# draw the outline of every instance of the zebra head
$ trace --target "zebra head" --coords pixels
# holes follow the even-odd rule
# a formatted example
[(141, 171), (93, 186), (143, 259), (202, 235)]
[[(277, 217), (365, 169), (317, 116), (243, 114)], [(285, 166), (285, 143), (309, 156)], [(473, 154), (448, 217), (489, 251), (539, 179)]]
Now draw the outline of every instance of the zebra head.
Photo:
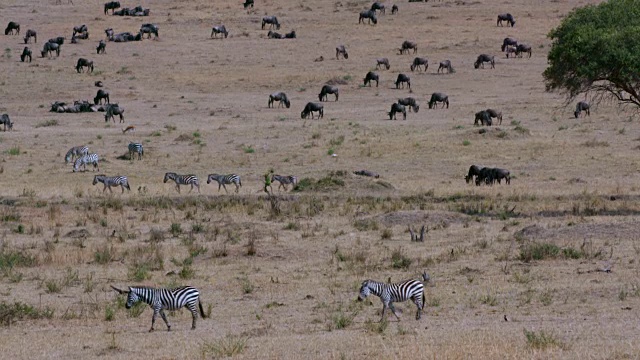
[(212, 180), (214, 180), (220, 175), (216, 174), (210, 174), (207, 179), (207, 184), (210, 184)]
[(362, 284), (359, 292), (358, 301), (362, 301), (367, 298), (370, 294), (371, 292), (369, 286), (369, 280), (365, 280)]
[(175, 179), (176, 173), (169, 172), (165, 174), (163, 182), (165, 183), (169, 180), (171, 179), (171, 180)]
[(113, 286), (111, 286), (112, 288), (120, 294), (127, 294), (127, 301), (125, 306), (128, 310), (129, 309), (137, 302), (141, 300), (137, 294), (129, 287), (129, 290), (127, 291), (119, 289)]

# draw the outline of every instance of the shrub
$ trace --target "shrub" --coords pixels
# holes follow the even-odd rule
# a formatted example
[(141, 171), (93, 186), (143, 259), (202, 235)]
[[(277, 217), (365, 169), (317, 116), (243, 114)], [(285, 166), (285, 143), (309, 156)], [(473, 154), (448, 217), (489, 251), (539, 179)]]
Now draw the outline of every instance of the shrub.
[(524, 328), (524, 333), (527, 342), (530, 347), (536, 349), (545, 349), (549, 347), (559, 346), (560, 348), (562, 345), (561, 343), (553, 334), (546, 332), (543, 330), (537, 333), (534, 331), (529, 331)]
[(30, 305), (22, 303), (16, 301), (14, 304), (8, 304), (4, 302), (0, 303), (0, 325), (6, 326), (10, 326), (18, 320), (29, 319), (40, 319), (44, 318), (49, 319), (53, 318), (54, 310), (47, 307), (43, 309), (37, 309)]
[(400, 269), (406, 269), (411, 265), (412, 261), (410, 258), (405, 255), (403, 249), (399, 247), (393, 251), (391, 255), (392, 265), (393, 268)]
[(529, 262), (532, 260), (542, 260), (550, 258), (557, 258), (560, 252), (560, 249), (557, 245), (549, 243), (539, 243), (531, 242), (522, 246), (520, 250), (520, 260), (525, 262)]
[(207, 357), (218, 358), (230, 357), (243, 353), (248, 338), (228, 335), (224, 338), (210, 343), (205, 343), (201, 345), (202, 358), (209, 358)]

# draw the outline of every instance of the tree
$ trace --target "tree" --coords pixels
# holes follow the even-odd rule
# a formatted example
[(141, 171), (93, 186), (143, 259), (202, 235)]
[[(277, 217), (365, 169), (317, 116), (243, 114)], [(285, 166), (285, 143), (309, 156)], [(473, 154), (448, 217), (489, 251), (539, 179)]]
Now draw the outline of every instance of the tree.
[(582, 94), (590, 93), (597, 99), (613, 99), (623, 104), (630, 104), (640, 107), (640, 0), (611, 0), (597, 5), (591, 5), (577, 9), (569, 14), (558, 27), (552, 30), (547, 36), (554, 41), (548, 56), (548, 67), (543, 74), (547, 91), (558, 91), (567, 95), (567, 103)]

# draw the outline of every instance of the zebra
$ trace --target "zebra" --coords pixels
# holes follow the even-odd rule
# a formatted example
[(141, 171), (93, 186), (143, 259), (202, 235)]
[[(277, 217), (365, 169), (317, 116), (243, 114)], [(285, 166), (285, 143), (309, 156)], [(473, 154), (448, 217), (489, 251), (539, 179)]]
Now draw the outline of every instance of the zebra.
[(287, 185), (291, 184), (295, 186), (298, 182), (298, 178), (295, 176), (283, 176), (275, 174), (273, 174), (270, 181), (274, 182), (276, 181), (280, 183), (279, 187), (278, 185), (278, 189), (279, 191), (281, 186), (282, 187), (287, 191), (288, 189)]
[(222, 186), (228, 194), (225, 184), (234, 184), (236, 188), (235, 192), (238, 193), (239, 189), (242, 185), (240, 176), (233, 174), (225, 175), (213, 174), (209, 174), (207, 180), (207, 185), (214, 181), (218, 182), (219, 186), (219, 192)]
[(194, 186), (196, 186), (198, 190), (198, 193), (200, 193), (200, 188), (199, 181), (197, 176), (191, 174), (187, 175), (179, 175), (175, 173), (171, 172), (165, 173), (163, 182), (165, 183), (169, 180), (175, 181), (178, 193), (180, 193), (180, 185), (191, 185), (191, 188), (189, 192), (190, 194)]
[(74, 160), (74, 158), (83, 156), (89, 154), (89, 150), (88, 146), (84, 145), (80, 145), (82, 146), (75, 146), (70, 149), (69, 150), (66, 154), (65, 157), (65, 163), (69, 163), (70, 161)]
[(138, 155), (138, 160), (141, 160), (143, 155), (144, 155), (144, 149), (142, 143), (129, 143), (128, 146), (129, 155), (129, 159), (132, 161), (135, 157), (136, 152)]
[[(371, 294), (379, 296), (383, 304), (382, 316), (380, 322), (384, 320), (385, 311), (388, 307), (400, 322), (400, 319), (396, 313), (393, 302), (403, 302), (411, 299), (417, 307), (416, 320), (421, 319), (421, 313), (424, 308), (425, 301), (424, 286), (422, 282), (414, 279), (395, 284), (387, 284), (372, 280), (365, 280), (362, 284), (359, 292), (358, 301), (362, 301)], [(422, 277), (426, 280), (425, 275)]]
[(94, 168), (100, 171), (98, 161), (99, 163), (99, 157), (98, 155), (94, 153), (94, 154), (85, 155), (76, 159), (74, 163), (73, 172), (75, 172), (79, 171), (80, 166), (82, 166), (84, 171), (86, 171), (86, 164), (93, 164)]
[(164, 309), (171, 310), (178, 310), (186, 306), (190, 311), (192, 315), (192, 330), (196, 329), (196, 322), (198, 314), (196, 303), (197, 303), (202, 319), (206, 318), (201, 302), (199, 299), (200, 293), (196, 288), (189, 286), (184, 286), (171, 289), (162, 288), (140, 287), (129, 287), (129, 291), (121, 290), (113, 286), (110, 286), (116, 291), (121, 294), (127, 294), (127, 301), (125, 306), (128, 310), (137, 302), (142, 301), (150, 305), (154, 312), (152, 318), (152, 324), (149, 332), (153, 332), (156, 318), (159, 313), (167, 326), (169, 332), (171, 330), (171, 326), (164, 312)]
[(112, 194), (111, 186), (121, 186), (122, 190), (122, 193), (124, 193), (125, 188), (130, 192), (130, 187), (126, 176), (118, 176), (108, 177), (102, 174), (102, 175), (94, 175), (93, 185), (95, 185), (99, 182), (102, 182), (104, 185), (103, 192), (108, 188)]

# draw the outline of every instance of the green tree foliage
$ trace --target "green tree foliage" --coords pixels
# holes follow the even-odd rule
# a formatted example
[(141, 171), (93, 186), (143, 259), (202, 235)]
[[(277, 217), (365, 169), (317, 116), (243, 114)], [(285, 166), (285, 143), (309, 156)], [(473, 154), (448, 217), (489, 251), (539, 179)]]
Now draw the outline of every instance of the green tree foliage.
[(552, 30), (548, 35), (553, 41), (552, 47), (548, 55), (548, 67), (543, 74), (546, 84), (547, 91), (558, 91), (567, 95), (568, 102), (580, 95), (588, 92), (597, 99), (612, 98), (624, 104), (633, 104), (640, 107), (640, 0), (611, 0), (597, 5), (591, 5), (577, 9), (569, 14), (556, 29)]

